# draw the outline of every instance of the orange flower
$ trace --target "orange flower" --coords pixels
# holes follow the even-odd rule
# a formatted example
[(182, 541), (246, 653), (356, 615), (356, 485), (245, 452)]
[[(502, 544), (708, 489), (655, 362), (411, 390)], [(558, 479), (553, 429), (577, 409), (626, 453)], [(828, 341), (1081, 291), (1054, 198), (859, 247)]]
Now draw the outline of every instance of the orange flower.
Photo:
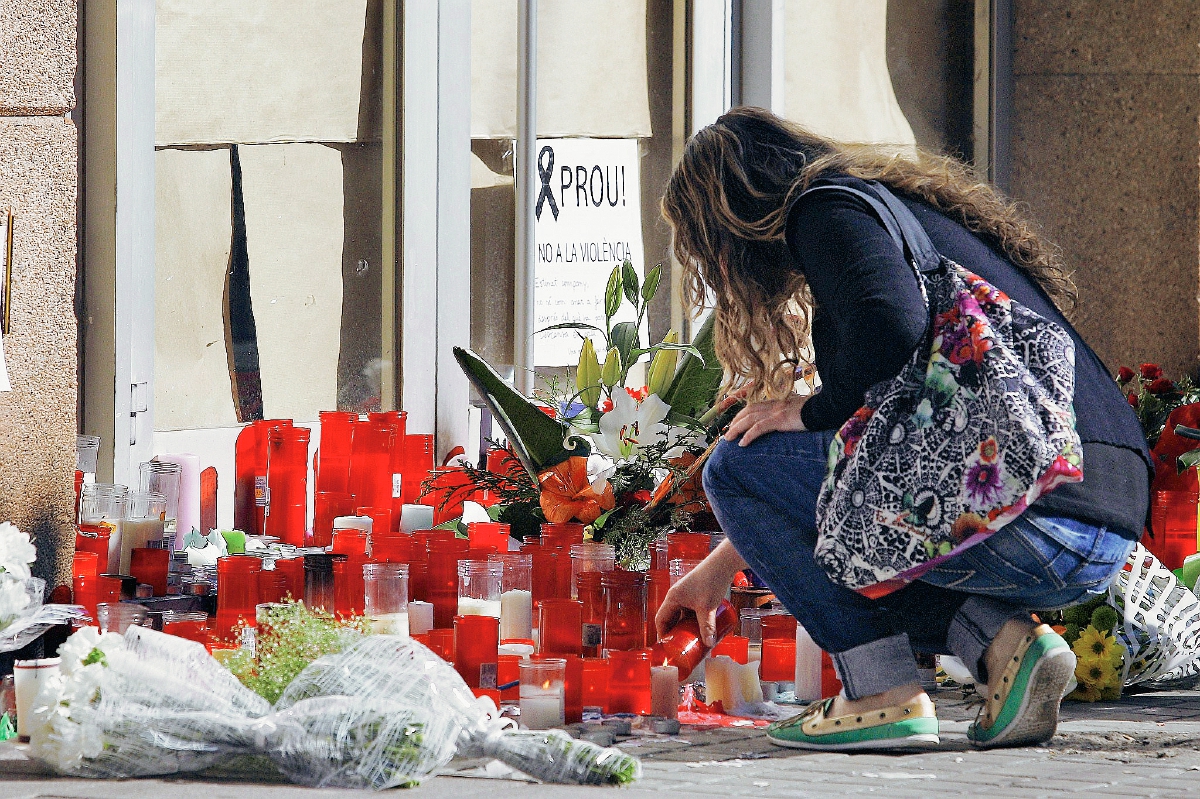
[(597, 492), (587, 479), (587, 458), (573, 456), (538, 476), (541, 487), (540, 504), (547, 521), (551, 523), (564, 523), (576, 520), (584, 524), (592, 524), (603, 512), (615, 508), (615, 499), (611, 485), (605, 480), (603, 492)]

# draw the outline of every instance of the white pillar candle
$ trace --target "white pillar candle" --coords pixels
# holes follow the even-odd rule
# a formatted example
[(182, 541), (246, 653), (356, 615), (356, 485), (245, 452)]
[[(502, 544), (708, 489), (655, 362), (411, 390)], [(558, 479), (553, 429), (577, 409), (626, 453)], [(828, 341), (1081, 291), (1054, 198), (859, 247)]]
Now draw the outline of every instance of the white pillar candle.
[(678, 715), (679, 693), (679, 675), (678, 668), (674, 666), (665, 665), (651, 667), (652, 685), (652, 715), (660, 717), (675, 719)]
[(35, 698), (47, 679), (58, 673), (61, 659), (56, 657), (52, 658), (16, 661), (14, 665), (14, 681), (17, 718), (17, 733), (20, 739), (25, 741), (29, 739), (32, 720), (30, 713)]
[(164, 522), (160, 519), (140, 519), (136, 520), (124, 519), (121, 524), (120, 547), (120, 574), (130, 574), (132, 548), (146, 548), (151, 541), (161, 542), (164, 534)]
[(434, 609), (431, 603), (423, 601), (413, 601), (408, 604), (409, 623), (411, 634), (415, 635), (428, 633), (433, 628), (434, 620)]
[(491, 616), (498, 619), (501, 617), (502, 608), (501, 601), (497, 600), (480, 599), (469, 597), (460, 597), (458, 601), (457, 614), (462, 616), (473, 615), (481, 615)]
[(521, 685), (519, 702), (521, 726), (533, 730), (549, 729), (564, 726), (565, 720), (564, 685), (558, 681), (547, 687)]
[(795, 678), (795, 697), (797, 701), (816, 701), (822, 699), (822, 652), (801, 624), (797, 624)]
[(502, 592), (501, 599), (500, 624), (500, 640), (517, 639), (532, 639), (532, 600), (530, 591), (515, 589)]
[(384, 635), (392, 635), (408, 637), (410, 633), (409, 624), (409, 614), (405, 612), (374, 614), (368, 617), (373, 633)]
[(419, 530), (427, 530), (433, 528), (433, 520), (434, 508), (430, 506), (417, 504), (406, 504), (402, 506), (400, 523), (401, 531), (409, 534)]

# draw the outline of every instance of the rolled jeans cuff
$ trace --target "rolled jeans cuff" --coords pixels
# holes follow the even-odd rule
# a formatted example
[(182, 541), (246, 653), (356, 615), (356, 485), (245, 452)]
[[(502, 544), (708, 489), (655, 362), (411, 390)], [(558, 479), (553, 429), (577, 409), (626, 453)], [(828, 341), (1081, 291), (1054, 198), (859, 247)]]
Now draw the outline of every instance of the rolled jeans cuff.
[(843, 693), (850, 701), (881, 693), (897, 687), (919, 682), (916, 661), (907, 634), (902, 633), (880, 639), (831, 655), (843, 687)]
[(984, 663), (984, 656), (991, 643), (1004, 625), (1011, 619), (1019, 617), (1029, 618), (1022, 608), (1011, 603), (976, 595), (967, 599), (952, 618), (947, 635), (947, 647), (961, 659), (979, 685), (986, 685), (988, 677)]

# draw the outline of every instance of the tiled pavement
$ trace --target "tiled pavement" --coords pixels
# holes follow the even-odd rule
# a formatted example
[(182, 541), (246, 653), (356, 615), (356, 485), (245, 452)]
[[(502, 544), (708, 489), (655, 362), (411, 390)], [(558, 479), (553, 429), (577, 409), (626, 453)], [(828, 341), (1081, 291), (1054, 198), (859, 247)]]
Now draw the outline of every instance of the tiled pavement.
[[(894, 797), (957, 796), (1022, 797), (1079, 795), (1145, 797), (1200, 797), (1200, 691), (1160, 692), (1129, 696), (1118, 702), (1089, 705), (1066, 703), (1058, 734), (1046, 747), (977, 751), (968, 746), (964, 732), (975, 711), (958, 691), (935, 694), (942, 723), (942, 746), (906, 755), (810, 753), (773, 747), (756, 730), (686, 730), (679, 736), (637, 736), (623, 740), (620, 745), (643, 759), (643, 780), (620, 793), (629, 799), (669, 793), (679, 796), (823, 797), (872, 794)], [(354, 796), (360, 792), (312, 790), (283, 785), (209, 780), (146, 780), (104, 783), (50, 778), (24, 772), (0, 759), (0, 796), (4, 799), (91, 797), (98, 799), (219, 799), (248, 796), (265, 799)], [(548, 799), (584, 795), (596, 797), (606, 789), (535, 785), (519, 781), (465, 776), (480, 771), (469, 764), (451, 764), (459, 776), (440, 776), (426, 782), (414, 795), (435, 799), (458, 796), (467, 799)]]

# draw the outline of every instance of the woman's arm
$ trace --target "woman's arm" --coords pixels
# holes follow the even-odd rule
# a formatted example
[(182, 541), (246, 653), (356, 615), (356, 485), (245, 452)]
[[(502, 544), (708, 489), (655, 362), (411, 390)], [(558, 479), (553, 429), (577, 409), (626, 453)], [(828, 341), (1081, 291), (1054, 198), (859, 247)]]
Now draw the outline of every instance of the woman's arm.
[(730, 541), (726, 539), (692, 570), (671, 587), (657, 613), (654, 622), (661, 638), (677, 622), (684, 610), (692, 610), (698, 619), (701, 636), (706, 646), (712, 646), (715, 633), (716, 610), (725, 597), (736, 574), (749, 566), (737, 553)]
[(832, 332), (833, 352), (820, 353), (822, 390), (805, 404), (801, 418), (806, 429), (836, 429), (862, 405), (866, 390), (876, 383), (896, 376), (923, 338), (928, 316), (916, 277), (880, 221), (863, 202), (848, 194), (820, 192), (803, 199), (791, 212), (786, 233), (787, 242), (812, 291), (822, 325)]

